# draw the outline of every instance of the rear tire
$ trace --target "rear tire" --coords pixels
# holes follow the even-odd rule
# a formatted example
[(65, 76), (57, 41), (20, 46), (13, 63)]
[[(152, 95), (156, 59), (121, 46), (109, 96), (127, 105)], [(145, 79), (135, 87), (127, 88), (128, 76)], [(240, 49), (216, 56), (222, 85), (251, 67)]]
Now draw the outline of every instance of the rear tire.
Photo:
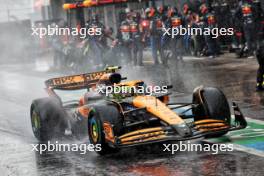
[[(206, 119), (210, 119), (223, 120), (226, 124), (230, 125), (231, 123), (231, 114), (228, 102), (225, 96), (221, 90), (216, 88), (208, 87), (206, 88), (199, 89), (201, 88), (199, 88), (194, 92), (193, 97), (193, 103), (199, 105), (193, 111), (195, 121), (200, 120)], [(206, 136), (209, 137), (219, 137), (227, 133), (228, 132), (222, 132), (224, 133), (219, 133), (214, 135)]]
[(103, 125), (104, 122), (109, 122), (113, 127), (114, 134), (115, 136), (119, 135), (122, 129), (122, 120), (120, 116), (120, 114), (118, 110), (115, 106), (111, 105), (99, 105), (101, 106), (96, 106), (92, 107), (91, 112), (89, 115), (88, 120), (88, 132), (90, 143), (94, 145), (98, 145), (98, 143), (101, 147), (101, 150), (96, 152), (101, 155), (105, 155), (115, 153), (119, 151), (119, 149), (109, 145), (106, 141), (105, 139), (105, 135)]
[(45, 98), (34, 100), (31, 105), (30, 111), (32, 128), (34, 136), (40, 141), (47, 141), (51, 139), (55, 136), (55, 134), (61, 133), (64, 126), (64, 130), (65, 128), (65, 122), (63, 119), (65, 118), (66, 114), (59, 101), (59, 100), (49, 97)]

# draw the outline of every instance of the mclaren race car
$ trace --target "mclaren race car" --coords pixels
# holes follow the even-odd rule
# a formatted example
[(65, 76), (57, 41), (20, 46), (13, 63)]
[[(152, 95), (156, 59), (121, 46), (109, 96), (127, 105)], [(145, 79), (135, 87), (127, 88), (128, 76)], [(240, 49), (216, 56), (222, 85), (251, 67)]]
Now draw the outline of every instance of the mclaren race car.
[[(150, 93), (136, 91), (137, 87), (141, 86), (146, 86), (144, 82), (140, 80), (126, 81), (118, 72), (121, 67), (109, 67), (102, 71), (55, 78), (46, 81), (46, 90), (50, 97), (33, 100), (30, 110), (33, 133), (39, 141), (47, 141), (57, 136), (73, 136), (80, 137), (84, 135), (89, 136), (90, 143), (96, 145), (100, 144), (102, 150), (97, 152), (102, 155), (111, 153), (123, 147), (163, 142), (189, 140), (204, 137), (218, 137), (223, 135), (230, 131), (242, 129), (246, 127), (247, 123), (237, 104), (233, 101), (234, 118), (231, 118), (231, 113), (228, 102), (222, 91), (216, 88), (208, 87), (199, 87), (194, 90), (193, 97), (193, 101), (189, 103), (174, 103), (169, 100), (169, 92), (165, 93), (163, 92), (154, 94)], [(98, 91), (98, 86), (100, 86), (100, 90), (104, 90), (112, 86), (118, 86), (132, 91), (125, 93), (109, 93), (107, 94), (103, 91)], [(71, 93), (75, 92), (73, 95), (61, 96), (60, 93)], [(64, 100), (65, 97), (71, 100)], [(168, 89), (173, 86), (167, 86)]]

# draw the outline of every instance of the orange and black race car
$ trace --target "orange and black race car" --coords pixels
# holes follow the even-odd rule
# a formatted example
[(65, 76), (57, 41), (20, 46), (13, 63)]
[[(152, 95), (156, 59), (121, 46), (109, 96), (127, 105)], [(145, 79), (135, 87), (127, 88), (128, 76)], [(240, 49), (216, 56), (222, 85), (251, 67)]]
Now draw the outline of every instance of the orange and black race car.
[[(216, 137), (221, 136), (230, 131), (242, 129), (246, 127), (247, 123), (238, 106), (233, 101), (234, 117), (232, 119), (228, 101), (220, 89), (208, 87), (209, 88), (199, 87), (194, 90), (192, 103), (173, 103), (169, 101), (169, 93), (164, 92), (153, 94), (136, 91), (137, 87), (147, 86), (142, 80), (126, 81), (118, 71), (121, 67), (108, 67), (103, 71), (62, 77), (50, 79), (45, 82), (49, 97), (35, 100), (33, 101), (30, 109), (32, 126), (35, 137), (40, 141), (45, 141), (49, 140), (57, 135), (75, 136), (88, 135), (91, 144), (100, 144), (102, 149), (99, 154), (107, 154), (119, 149), (119, 148), (160, 142), (189, 140), (204, 137)], [(111, 93), (106, 95), (103, 91), (98, 91), (98, 85), (103, 90), (110, 87), (122, 87), (122, 90), (131, 90), (126, 93)], [(78, 92), (82, 90), (86, 93), (81, 96), (72, 95), (60, 96), (59, 93)], [(71, 101), (63, 101), (65, 97), (71, 98)], [(74, 100), (75, 96), (79, 99)]]

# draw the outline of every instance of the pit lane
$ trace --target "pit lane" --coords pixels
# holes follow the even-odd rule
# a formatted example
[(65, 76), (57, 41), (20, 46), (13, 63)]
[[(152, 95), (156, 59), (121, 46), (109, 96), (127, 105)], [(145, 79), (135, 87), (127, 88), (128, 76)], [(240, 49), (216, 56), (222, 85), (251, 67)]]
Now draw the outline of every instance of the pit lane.
[[(225, 152), (215, 155), (205, 152), (179, 152), (173, 155), (169, 153), (165, 153), (157, 146), (149, 146), (125, 149), (115, 155), (107, 157), (101, 157), (92, 152), (82, 155), (75, 152), (52, 152), (40, 155), (38, 152), (32, 152), (31, 143), (36, 143), (36, 139), (32, 135), (29, 114), (29, 109), (32, 99), (46, 96), (44, 89), (44, 81), (49, 78), (67, 73), (68, 72), (58, 72), (46, 71), (49, 67), (49, 59), (44, 57), (28, 63), (6, 64), (1, 64), (0, 75), (1, 82), (0, 87), (0, 154), (1, 162), (0, 167), (1, 175), (160, 175), (158, 176), (172, 175), (263, 175), (264, 168), (262, 166), (264, 161), (264, 157), (248, 150), (262, 152), (264, 144), (255, 142), (251, 145), (244, 146), (245, 150), (237, 150), (233, 152)], [(214, 86), (221, 88), (227, 96), (230, 101), (237, 101), (241, 108), (245, 116), (262, 121), (264, 117), (264, 93), (255, 93), (255, 76), (257, 66), (255, 60), (245, 59), (235, 59), (230, 55), (225, 55), (214, 60), (207, 59), (185, 58), (185, 62), (177, 63), (172, 62), (168, 69), (162, 66), (154, 66), (148, 60), (145, 67), (124, 67), (122, 73), (130, 79), (142, 79), (151, 84), (174, 84), (173, 102), (177, 101), (182, 102), (191, 100), (191, 92), (197, 85)], [(259, 132), (260, 136), (253, 136), (263, 143), (263, 135)], [(243, 136), (241, 131), (240, 138), (247, 139), (248, 137)], [(233, 139), (234, 143), (238, 140)], [(254, 130), (258, 128), (253, 126)]]

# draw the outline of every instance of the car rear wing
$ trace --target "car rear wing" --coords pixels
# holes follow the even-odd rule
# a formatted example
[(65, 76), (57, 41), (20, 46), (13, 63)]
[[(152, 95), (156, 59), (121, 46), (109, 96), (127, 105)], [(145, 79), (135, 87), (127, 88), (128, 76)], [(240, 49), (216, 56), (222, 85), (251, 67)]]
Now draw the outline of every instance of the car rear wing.
[(105, 70), (96, 72), (80, 74), (54, 78), (50, 79), (45, 81), (46, 88), (54, 90), (54, 89), (59, 90), (75, 90), (89, 88), (96, 84), (100, 79), (102, 76), (108, 73), (115, 73), (118, 69), (122, 69), (121, 68), (120, 66), (114, 66), (112, 67), (107, 67)]

